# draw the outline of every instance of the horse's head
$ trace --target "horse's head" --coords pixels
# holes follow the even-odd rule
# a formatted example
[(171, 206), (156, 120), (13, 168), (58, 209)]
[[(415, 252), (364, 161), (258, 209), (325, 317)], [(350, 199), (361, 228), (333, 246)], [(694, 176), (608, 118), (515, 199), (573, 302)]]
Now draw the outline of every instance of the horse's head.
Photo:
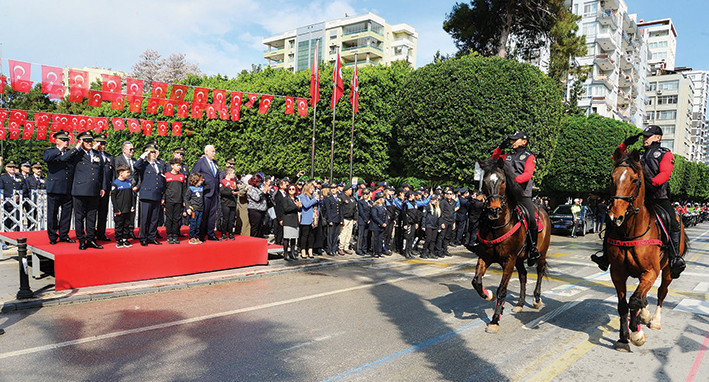
[(485, 209), (489, 220), (497, 220), (501, 215), (508, 201), (506, 196), (507, 188), (506, 176), (504, 170), (504, 160), (500, 159), (492, 159), (485, 162), (479, 162), (484, 171), (482, 191), (486, 198), (485, 205)]
[(615, 167), (612, 174), (611, 185), (611, 204), (608, 211), (608, 218), (617, 226), (621, 226), (629, 214), (637, 212), (636, 204), (642, 204), (644, 197), (644, 178), (639, 156), (639, 152), (635, 150), (629, 153), (622, 154), (619, 149), (616, 149), (613, 158), (615, 162)]

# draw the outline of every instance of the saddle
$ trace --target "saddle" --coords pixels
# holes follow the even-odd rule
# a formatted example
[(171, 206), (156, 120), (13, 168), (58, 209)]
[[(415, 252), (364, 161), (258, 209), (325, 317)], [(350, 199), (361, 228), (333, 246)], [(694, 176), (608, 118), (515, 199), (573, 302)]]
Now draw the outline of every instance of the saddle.
[(671, 217), (669, 213), (662, 208), (656, 206), (652, 206), (652, 212), (654, 212), (655, 218), (655, 222), (658, 227), (658, 230), (660, 234), (659, 238), (662, 243), (663, 247), (669, 243), (669, 230), (671, 223)]
[[(527, 219), (530, 216), (526, 208), (522, 205), (517, 205), (516, 209), (518, 214), (519, 219), (524, 223), (525, 229), (528, 229)], [(542, 232), (544, 228), (543, 222), (539, 216), (539, 215), (535, 206), (535, 218), (537, 224), (538, 232)]]

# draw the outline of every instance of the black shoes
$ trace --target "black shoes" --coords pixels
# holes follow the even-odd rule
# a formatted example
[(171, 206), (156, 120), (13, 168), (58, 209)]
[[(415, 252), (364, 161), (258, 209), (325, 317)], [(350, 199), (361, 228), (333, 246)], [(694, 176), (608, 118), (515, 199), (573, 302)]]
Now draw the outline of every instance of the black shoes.
[(533, 243), (530, 245), (530, 249), (528, 254), (527, 263), (528, 266), (534, 266), (536, 262), (541, 256), (536, 246), (537, 245)]
[(103, 241), (110, 242), (111, 240), (107, 237), (105, 235), (103, 236), (98, 236), (96, 237), (96, 241)]
[(50, 239), (49, 242), (52, 246), (53, 245), (57, 244), (57, 239)]
[(148, 246), (148, 244), (147, 240), (141, 240), (140, 242), (141, 246)]
[(158, 245), (162, 245), (163, 244), (156, 239), (151, 239), (153, 240), (148, 240), (147, 243), (150, 244)]
[(86, 248), (86, 243), (84, 242), (80, 242), (79, 246), (79, 250), (86, 250), (87, 246)]
[(603, 271), (607, 271), (609, 267), (609, 262), (606, 256), (603, 254), (599, 256), (600, 255), (595, 255), (595, 254), (591, 256), (591, 260), (598, 265), (599, 268)]
[(221, 241), (221, 239), (220, 239), (215, 235), (211, 235), (207, 237), (207, 240), (214, 241)]
[(59, 238), (58, 242), (75, 243), (76, 243), (76, 240), (72, 239), (68, 237), (62, 237), (64, 238)]
[(103, 246), (99, 245), (95, 240), (88, 240), (85, 245), (87, 247), (85, 248), (103, 249)]

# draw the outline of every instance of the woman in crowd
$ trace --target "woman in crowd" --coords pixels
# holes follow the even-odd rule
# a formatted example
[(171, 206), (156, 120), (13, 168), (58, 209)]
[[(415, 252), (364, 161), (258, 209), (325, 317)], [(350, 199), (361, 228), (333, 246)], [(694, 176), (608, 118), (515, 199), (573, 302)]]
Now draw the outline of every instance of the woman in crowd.
[(287, 195), (282, 201), (283, 205), (283, 216), (282, 220), (283, 226), (283, 238), (284, 258), (286, 261), (295, 260), (297, 256), (296, 248), (296, 244), (299, 234), (299, 225), (300, 227), (299, 213), (301, 210), (302, 204), (298, 196), (298, 191), (295, 185), (291, 183), (286, 187)]
[(229, 239), (234, 240), (234, 223), (236, 220), (236, 209), (237, 207), (236, 198), (238, 194), (237, 185), (235, 178), (235, 173), (234, 169), (229, 167), (224, 170), (225, 178), (220, 181), (220, 189), (219, 187), (222, 212), (221, 230), (222, 234), (221, 239), (225, 240)]
[(424, 249), (421, 258), (435, 258), (438, 254), (435, 253), (435, 245), (438, 235), (441, 230), (441, 224), (440, 220), (441, 212), (439, 205), (439, 196), (435, 194), (431, 196), (430, 204), (424, 209), (423, 228), (425, 231), (425, 236)]
[(299, 232), (301, 257), (304, 258), (308, 257), (313, 259), (314, 228), (313, 226), (317, 227), (318, 223), (318, 219), (314, 219), (314, 208), (319, 205), (319, 201), (314, 195), (314, 190), (315, 186), (311, 183), (307, 183), (303, 188), (303, 192), (298, 197), (301, 203), (301, 211)]
[(260, 174), (254, 174), (249, 180), (249, 184), (251, 187), (246, 191), (248, 202), (248, 216), (251, 229), (250, 232), (250, 236), (255, 237), (263, 237), (264, 218), (267, 210), (267, 203), (268, 193), (270, 189), (269, 183), (263, 184), (263, 179)]

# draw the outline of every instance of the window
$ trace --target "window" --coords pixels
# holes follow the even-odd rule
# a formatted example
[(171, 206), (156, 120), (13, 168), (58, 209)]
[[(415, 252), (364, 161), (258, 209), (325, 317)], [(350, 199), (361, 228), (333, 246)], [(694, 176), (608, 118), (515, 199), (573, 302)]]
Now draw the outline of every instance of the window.
[(666, 140), (665, 139), (661, 140), (661, 146), (669, 148), (673, 151), (675, 151), (674, 148), (674, 139), (670, 139)]
[(668, 30), (663, 30), (665, 31), (661, 31), (651, 32), (649, 35), (650, 38), (655, 37), (661, 37), (670, 35)]
[(659, 82), (658, 85), (658, 89), (661, 90), (677, 90), (679, 86), (679, 80), (674, 80), (676, 81), (669, 81)]
[(658, 47), (662, 48), (663, 47), (668, 47), (668, 41), (661, 41), (658, 43)]
[(654, 97), (652, 97), (648, 98), (647, 106), (648, 105), (653, 105), (654, 99)]
[(333, 40), (337, 38), (337, 33), (333, 31), (334, 32), (331, 32), (330, 36), (330, 40)]
[(657, 119), (660, 120), (672, 120), (676, 119), (676, 110), (665, 110), (663, 111), (657, 111)]
[(595, 56), (596, 54), (596, 44), (594, 43), (588, 43), (587, 46), (587, 55), (590, 56)]
[(655, 91), (657, 88), (657, 83), (655, 82), (653, 82), (649, 84), (650, 90), (651, 91)]
[(677, 94), (672, 96), (659, 96), (657, 99), (657, 103), (658, 105), (669, 104), (677, 104), (678, 98)]
[(597, 15), (598, 11), (598, 3), (596, 2), (591, 2), (593, 3), (588, 3), (584, 5), (584, 17), (595, 16)]
[(588, 37), (595, 37), (596, 33), (596, 24), (595, 22), (593, 23), (587, 23), (583, 24), (583, 34)]
[(289, 40), (289, 48), (292, 48), (290, 49), (294, 48), (295, 44), (295, 40)]
[(650, 121), (653, 121), (655, 116), (655, 112), (653, 111), (648, 111), (646, 115), (646, 119)]
[(675, 126), (673, 125), (660, 125), (661, 128), (663, 132), (663, 136), (674, 135), (675, 133)]
[(579, 8), (578, 4), (574, 4), (573, 7), (573, 13), (576, 15), (580, 14), (579, 13)]
[(656, 52), (652, 54), (652, 59), (654, 60), (663, 59), (667, 58), (667, 52)]

